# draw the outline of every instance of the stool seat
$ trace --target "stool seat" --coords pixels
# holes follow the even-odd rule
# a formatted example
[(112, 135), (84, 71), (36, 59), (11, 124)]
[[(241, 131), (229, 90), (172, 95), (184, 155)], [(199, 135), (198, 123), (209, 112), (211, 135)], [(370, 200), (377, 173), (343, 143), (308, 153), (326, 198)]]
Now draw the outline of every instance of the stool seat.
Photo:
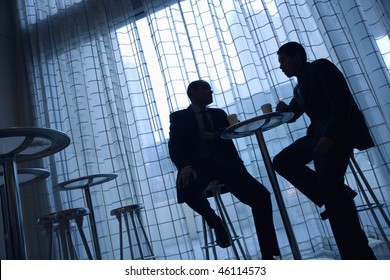
[(210, 182), (204, 191), (206, 193), (208, 193), (207, 197), (212, 197), (216, 191), (220, 193), (222, 193), (221, 190), (227, 186), (223, 183), (220, 183), (219, 180), (215, 180)]
[(78, 259), (72, 238), (72, 222), (75, 222), (77, 229), (82, 241), (83, 245), (88, 257), (88, 259), (92, 260), (92, 255), (87, 242), (86, 237), (83, 230), (83, 217), (89, 214), (89, 208), (74, 208), (51, 213), (40, 217), (36, 222), (40, 225), (44, 225), (50, 241), (49, 246), (49, 259), (53, 259), (54, 253), (55, 237), (54, 239), (55, 234), (61, 259), (71, 259), (73, 260)]
[[(124, 206), (111, 210), (110, 214), (118, 219), (119, 224), (120, 246), (120, 259), (123, 260), (124, 253), (123, 234), (123, 227), (122, 220), (124, 220), (128, 239), (128, 243), (130, 251), (131, 259), (155, 259), (154, 253), (148, 238), (146, 232), (142, 223), (141, 215), (141, 211), (144, 207), (139, 204), (132, 204), (130, 205)], [(136, 256), (133, 247), (134, 245), (138, 250), (138, 256)], [(146, 251), (144, 250), (143, 245), (146, 247)]]
[[(239, 250), (243, 259), (249, 259), (249, 254), (245, 253), (244, 249), (240, 241), (241, 237), (236, 232), (232, 222), (222, 199), (221, 194), (227, 193), (228, 189), (224, 183), (220, 183), (219, 180), (215, 180), (210, 182), (204, 191), (206, 197), (213, 197), (215, 201), (217, 208), (222, 220), (227, 226), (228, 234), (230, 235), (230, 239), (232, 243), (231, 246), (236, 259), (240, 259), (240, 255), (238, 251)], [(207, 224), (204, 218), (202, 218), (203, 231), (204, 239), (204, 244), (201, 248), (205, 250), (206, 259), (210, 259), (209, 248), (213, 250), (214, 259), (218, 259), (215, 247), (217, 246), (212, 230), (209, 228), (207, 231)], [(211, 241), (208, 241), (208, 234)], [(239, 248), (237, 250), (236, 244)]]
[(46, 215), (39, 218), (38, 219), (38, 224), (42, 224), (51, 222), (56, 223), (60, 222), (64, 219), (73, 219), (79, 217), (85, 216), (85, 215), (89, 214), (89, 210), (86, 208), (72, 208), (74, 209), (70, 209), (52, 213)]
[(130, 205), (121, 207), (111, 210), (110, 214), (113, 216), (119, 215), (125, 213), (140, 210), (144, 208), (139, 204), (132, 204), (134, 205)]

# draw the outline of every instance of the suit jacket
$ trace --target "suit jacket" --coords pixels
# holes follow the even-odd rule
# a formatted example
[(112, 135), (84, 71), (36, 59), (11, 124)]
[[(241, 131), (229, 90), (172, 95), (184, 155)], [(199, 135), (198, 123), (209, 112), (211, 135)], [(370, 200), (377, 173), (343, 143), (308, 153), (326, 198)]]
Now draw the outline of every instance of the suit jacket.
[(317, 137), (328, 137), (339, 143), (345, 143), (360, 150), (366, 149), (374, 145), (363, 115), (359, 109), (350, 91), (346, 81), (343, 75), (334, 64), (325, 59), (320, 59), (310, 63), (306, 63), (303, 68), (302, 72), (298, 75), (298, 84), (294, 90), (294, 96), (289, 105), (290, 111), (294, 112), (294, 117), (290, 122), (294, 121), (305, 112), (311, 120), (307, 133), (308, 136)]
[[(192, 166), (195, 170), (202, 162), (196, 147), (198, 147), (201, 140), (200, 135), (200, 131), (195, 114), (191, 106), (188, 107), (188, 108), (171, 113), (170, 118), (170, 138), (168, 143), (169, 151), (171, 159), (177, 168), (179, 176), (182, 169), (187, 166)], [(224, 156), (225, 160), (243, 164), (243, 161), (241, 160), (232, 140), (228, 140), (219, 138), (215, 140)], [(207, 108), (215, 129), (220, 131), (229, 126), (227, 119), (226, 120), (227, 115), (223, 110), (214, 108)], [(183, 202), (180, 195), (180, 189), (178, 189), (178, 199), (179, 203)]]

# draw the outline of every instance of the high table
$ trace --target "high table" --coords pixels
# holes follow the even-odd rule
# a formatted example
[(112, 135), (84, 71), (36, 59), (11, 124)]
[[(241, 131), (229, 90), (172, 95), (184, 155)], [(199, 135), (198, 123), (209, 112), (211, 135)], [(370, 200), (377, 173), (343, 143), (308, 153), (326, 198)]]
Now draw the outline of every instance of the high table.
[(238, 123), (227, 128), (221, 133), (221, 138), (226, 139), (232, 139), (255, 135), (257, 139), (259, 146), (265, 165), (268, 176), (273, 189), (278, 206), (292, 252), (294, 259), (302, 259), (297, 243), (287, 212), (280, 189), (275, 172), (272, 166), (272, 162), (263, 136), (263, 132), (269, 130), (289, 121), (293, 117), (293, 113), (289, 112), (274, 112), (255, 117)]
[(84, 190), (87, 207), (89, 208), (89, 213), (91, 229), (96, 259), (101, 260), (101, 252), (98, 240), (98, 236), (97, 231), (91, 196), (90, 189), (93, 186), (105, 183), (114, 179), (118, 176), (117, 174), (110, 173), (106, 174), (97, 174), (89, 175), (69, 180), (61, 183), (55, 186), (54, 189), (63, 190), (67, 190), (82, 189)]
[(62, 132), (52, 129), (32, 127), (15, 127), (0, 129), (0, 162), (3, 166), (4, 174), (4, 201), (5, 217), (4, 219), (7, 224), (9, 230), (9, 234), (6, 238), (10, 248), (9, 259), (27, 259), (25, 244), (19, 188), (19, 183), (17, 174), (16, 163), (24, 162), (34, 160), (51, 155), (65, 148), (70, 144), (70, 140), (69, 136)]
[[(18, 168), (17, 171), (19, 186), (24, 185), (36, 183), (40, 181), (49, 177), (50, 176), (50, 172), (48, 170), (40, 168)], [(4, 186), (4, 175), (2, 171), (0, 171), (0, 188), (2, 189)]]
[[(18, 168), (17, 172), (18, 178), (19, 186), (36, 183), (50, 176), (50, 172), (48, 170), (40, 168)], [(4, 190), (4, 175), (2, 171), (0, 171), (0, 192), (1, 202), (2, 206), (1, 206), (3, 218), (4, 235), (7, 239), (10, 234), (9, 229), (7, 225), (9, 225), (9, 221), (6, 221), (9, 215), (7, 213), (7, 209), (4, 204), (6, 204)], [(6, 253), (7, 259), (10, 259), (12, 255), (11, 254), (12, 250), (10, 246), (10, 242), (5, 242)]]

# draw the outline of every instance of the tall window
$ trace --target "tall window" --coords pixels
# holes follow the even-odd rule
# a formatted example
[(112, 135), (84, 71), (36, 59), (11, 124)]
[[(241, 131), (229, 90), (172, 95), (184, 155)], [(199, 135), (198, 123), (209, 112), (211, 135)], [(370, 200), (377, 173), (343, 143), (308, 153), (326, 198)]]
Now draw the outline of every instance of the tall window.
[[(144, 0), (140, 1), (120, 0), (55, 0), (51, 1), (17, 0), (16, 7), (25, 67), (26, 79), (19, 101), (27, 102), (32, 95), (32, 103), (25, 104), (24, 108), (33, 108), (36, 125), (65, 131), (72, 139), (71, 146), (43, 162), (43, 167), (50, 169), (52, 175), (45, 189), (36, 194), (29, 190), (30, 203), (26, 221), (30, 221), (27, 238), (35, 258), (41, 257), (33, 245), (45, 243), (34, 222), (38, 216), (56, 210), (85, 205), (82, 192), (57, 193), (51, 187), (62, 181), (89, 174), (113, 172), (119, 175), (116, 180), (92, 191), (103, 257), (107, 259), (119, 258), (115, 216), (110, 215), (110, 209), (133, 203), (144, 204), (143, 217), (156, 254), (163, 259), (183, 259), (200, 258), (192, 241), (200, 233), (199, 218), (176, 203), (175, 179), (176, 171), (169, 157), (167, 143), (169, 136), (169, 113), (189, 106), (186, 90), (188, 83), (197, 79), (209, 80), (214, 92), (214, 105), (230, 113), (237, 113), (241, 121), (258, 115), (261, 103), (290, 99), (296, 81), (288, 78), (280, 71), (276, 53), (279, 46), (288, 41), (299, 41), (306, 47), (309, 60), (324, 58), (330, 59), (343, 71), (358, 103), (364, 113), (377, 146), (367, 152), (357, 153), (357, 158), (382, 201), (388, 204), (390, 196), (385, 190), (389, 188), (390, 151), (389, 122), (390, 101), (389, 90), (389, 26), (380, 1), (370, 0), (342, 1), (222, 0)], [(279, 178), (282, 191), (303, 257), (320, 252), (334, 252), (336, 247), (327, 224), (320, 223), (317, 208), (283, 178)], [(305, 132), (309, 120), (304, 116), (294, 124), (281, 126), (264, 134), (271, 157)], [(256, 140), (249, 137), (234, 141), (248, 170), (266, 185), (270, 186)], [(252, 257), (258, 256), (254, 227), (249, 209), (231, 197), (227, 197), (235, 223), (242, 231)], [(282, 254), (291, 259), (291, 253), (275, 202), (274, 213)], [(362, 216), (363, 225), (372, 225), (369, 215)]]

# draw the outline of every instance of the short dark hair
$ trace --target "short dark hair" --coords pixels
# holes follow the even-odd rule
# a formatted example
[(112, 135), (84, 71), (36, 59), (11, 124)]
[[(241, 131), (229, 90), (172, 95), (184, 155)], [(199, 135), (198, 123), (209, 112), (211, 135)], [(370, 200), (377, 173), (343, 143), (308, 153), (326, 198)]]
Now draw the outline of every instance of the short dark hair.
[(193, 91), (199, 89), (200, 87), (201, 86), (205, 84), (210, 84), (206, 81), (202, 80), (197, 80), (192, 82), (188, 85), (187, 90), (187, 94), (190, 100), (192, 99), (192, 95)]
[(307, 55), (305, 50), (301, 44), (296, 42), (289, 42), (281, 46), (277, 52), (278, 56), (280, 53), (284, 53), (288, 55), (289, 56), (293, 56), (296, 54), (298, 54), (302, 59), (302, 60), (306, 62), (307, 60)]

